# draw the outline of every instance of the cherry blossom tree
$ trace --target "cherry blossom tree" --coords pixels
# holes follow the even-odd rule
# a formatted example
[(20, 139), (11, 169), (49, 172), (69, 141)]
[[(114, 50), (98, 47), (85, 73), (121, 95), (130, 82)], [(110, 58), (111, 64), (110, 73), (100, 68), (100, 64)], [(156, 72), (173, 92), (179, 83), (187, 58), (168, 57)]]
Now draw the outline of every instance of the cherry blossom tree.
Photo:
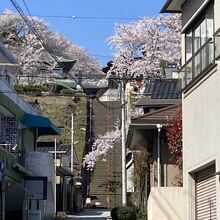
[(92, 151), (87, 154), (84, 156), (83, 165), (89, 170), (93, 170), (94, 166), (95, 168), (95, 164), (99, 159), (103, 159), (101, 160), (105, 161), (105, 156), (108, 152), (108, 151), (112, 149), (114, 145), (114, 143), (121, 140), (121, 132), (118, 125), (118, 122), (117, 122), (114, 129), (105, 133), (104, 135), (99, 135), (99, 136), (95, 141), (92, 146)]
[(84, 73), (88, 74), (101, 73), (101, 68), (98, 62), (95, 61), (88, 52), (87, 52), (81, 47), (71, 42), (65, 37), (57, 33), (51, 32), (46, 34), (48, 35), (46, 37), (45, 35), (46, 42), (49, 48), (58, 56), (64, 57), (64, 58), (72, 60), (76, 60), (76, 62), (71, 71), (72, 75), (83, 72)]
[(109, 38), (108, 41), (111, 48), (115, 50), (115, 57), (113, 60), (113, 64), (109, 72), (114, 73), (121, 76), (128, 75), (135, 77), (142, 74), (144, 78), (161, 77), (161, 62), (164, 61), (171, 62), (175, 62), (179, 61), (181, 53), (181, 47), (180, 49), (181, 39), (181, 22), (178, 15), (171, 14), (167, 16), (145, 17), (138, 21), (126, 24), (116, 24), (115, 31), (114, 35)]
[[(115, 34), (108, 39), (109, 45), (114, 49), (116, 54), (114, 59), (112, 61), (109, 69), (108, 74), (114, 74), (120, 77), (132, 77), (143, 76), (145, 79), (158, 77), (162, 77), (161, 68), (161, 63), (166, 61), (169, 62), (179, 61), (181, 52), (180, 44), (181, 42), (181, 22), (178, 15), (170, 15), (166, 16), (148, 17), (140, 19), (139, 21), (126, 24), (116, 24)], [(100, 137), (95, 144), (93, 151), (84, 156), (84, 166), (86, 163), (88, 169), (93, 169), (95, 165), (95, 162), (106, 154), (108, 150), (112, 149), (114, 144), (112, 134), (116, 137), (121, 138), (121, 130), (117, 129), (114, 131), (107, 132), (104, 136), (105, 138)]]
[[(50, 56), (45, 56), (48, 50), (56, 56), (61, 56), (66, 59), (76, 60), (76, 62), (70, 73), (73, 75), (80, 72), (89, 73), (94, 73), (101, 72), (101, 69), (98, 63), (92, 59), (92, 57), (82, 48), (72, 43), (60, 34), (53, 32), (45, 21), (36, 17), (27, 17), (27, 18), (33, 26), (37, 33), (37, 37), (19, 14), (13, 13), (11, 11), (5, 10), (0, 18), (0, 38), (1, 42), (7, 46), (14, 54), (17, 58), (20, 61), (23, 73), (28, 75), (29, 82), (34, 84), (34, 76), (39, 76), (44, 75), (44, 77), (51, 72), (53, 68), (57, 63), (55, 59), (46, 59)], [(45, 46), (47, 49), (46, 51)]]

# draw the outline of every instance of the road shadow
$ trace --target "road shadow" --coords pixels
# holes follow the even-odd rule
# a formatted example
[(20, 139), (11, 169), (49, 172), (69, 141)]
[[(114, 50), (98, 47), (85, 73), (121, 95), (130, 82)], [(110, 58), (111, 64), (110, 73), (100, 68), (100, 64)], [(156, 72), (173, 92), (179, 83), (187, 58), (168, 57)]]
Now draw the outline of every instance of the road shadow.
[(110, 216), (110, 210), (108, 209), (99, 209), (87, 208), (89, 209), (85, 209), (81, 212), (74, 215), (68, 215), (68, 218), (66, 220), (74, 219), (85, 220), (89, 219), (90, 220), (97, 220), (95, 219), (102, 220), (106, 220), (106, 217), (109, 216)]

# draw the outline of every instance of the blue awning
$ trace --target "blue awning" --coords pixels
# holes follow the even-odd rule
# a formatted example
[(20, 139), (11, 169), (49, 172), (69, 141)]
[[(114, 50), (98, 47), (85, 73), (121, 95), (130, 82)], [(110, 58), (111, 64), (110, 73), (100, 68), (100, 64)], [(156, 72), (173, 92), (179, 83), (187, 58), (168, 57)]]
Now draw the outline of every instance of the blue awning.
[(26, 114), (25, 117), (25, 125), (29, 128), (37, 128), (38, 130), (38, 136), (47, 135), (59, 135), (61, 134), (61, 130), (48, 118), (43, 116), (28, 114)]

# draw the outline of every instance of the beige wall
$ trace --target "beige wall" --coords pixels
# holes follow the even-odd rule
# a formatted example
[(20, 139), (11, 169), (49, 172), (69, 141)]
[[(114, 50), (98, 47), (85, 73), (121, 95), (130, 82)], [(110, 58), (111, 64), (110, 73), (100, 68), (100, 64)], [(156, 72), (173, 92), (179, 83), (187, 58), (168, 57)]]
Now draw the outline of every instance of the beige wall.
[(202, 82), (195, 90), (191, 90), (190, 93), (184, 94), (183, 103), (183, 117), (184, 121), (183, 126), (184, 153), (184, 167), (191, 170), (197, 169), (199, 167), (203, 164), (215, 159), (217, 155), (220, 156), (220, 148), (217, 146), (220, 142), (220, 119), (219, 121), (220, 113), (220, 71), (212, 70), (207, 79)]
[[(190, 174), (201, 168), (206, 165), (212, 162), (216, 162), (216, 172), (220, 170), (220, 146), (219, 148), (220, 140), (220, 91), (220, 69), (216, 68), (210, 72), (208, 76), (195, 88), (193, 88), (184, 95), (183, 102), (183, 136), (184, 180), (184, 195), (186, 195), (185, 202), (185, 213), (186, 215), (184, 219), (188, 219), (192, 220), (195, 219), (194, 206), (194, 181)], [(219, 188), (217, 184), (217, 189)]]
[(219, 29), (220, 27), (220, 12), (219, 14), (220, 8), (220, 1), (219, 0), (215, 0), (214, 12), (215, 20), (215, 31)]
[(162, 187), (156, 188), (158, 187), (152, 187), (151, 190), (148, 201), (148, 220), (183, 220), (183, 189), (180, 187)]
[[(216, 162), (216, 172), (220, 171), (220, 95), (220, 72), (219, 61), (217, 61), (218, 66), (214, 69), (203, 79), (188, 91), (183, 94), (183, 156), (184, 160), (183, 164), (184, 178), (184, 220), (195, 220), (195, 183), (193, 173), (210, 163)], [(220, 0), (215, 0), (214, 12), (215, 20), (215, 32), (220, 26)], [(217, 189), (217, 207), (220, 207), (219, 195), (219, 185), (218, 176), (216, 177)], [(182, 46), (183, 58), (184, 56), (184, 40)], [(220, 210), (218, 210), (218, 219), (220, 219)], [(190, 10), (189, 6), (188, 10)]]
[[(161, 186), (163, 187), (167, 187), (176, 186), (175, 183), (175, 177), (179, 175), (180, 175), (179, 169), (177, 166), (170, 164), (161, 164)], [(158, 162), (154, 161), (150, 168), (150, 187), (155, 187), (158, 185), (157, 176), (157, 163)]]

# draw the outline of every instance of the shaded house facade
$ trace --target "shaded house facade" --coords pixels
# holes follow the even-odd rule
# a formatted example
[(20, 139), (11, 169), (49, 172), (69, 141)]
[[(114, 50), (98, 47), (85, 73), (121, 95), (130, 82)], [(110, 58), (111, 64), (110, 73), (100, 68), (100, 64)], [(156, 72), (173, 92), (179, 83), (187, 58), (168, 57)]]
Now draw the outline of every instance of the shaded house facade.
[[(36, 173), (28, 167), (27, 156), (29, 152), (36, 152), (36, 140), (41, 135), (59, 135), (60, 131), (52, 121), (45, 117), (39, 115), (37, 111), (28, 104), (17, 94), (13, 88), (13, 78), (14, 74), (18, 74), (20, 72), (20, 68), (16, 60), (7, 48), (6, 48), (0, 43), (0, 101), (0, 152), (1, 174), (1, 179), (0, 183), (1, 187), (0, 192), (0, 210), (2, 219), (22, 219), (22, 212), (28, 211), (22, 208), (25, 201), (25, 195), (27, 191), (24, 186), (24, 176), (36, 176)], [(42, 217), (53, 213), (52, 209), (45, 212), (44, 206), (50, 204), (46, 202), (41, 202), (39, 209), (42, 211)], [(35, 157), (35, 165), (40, 169), (41, 164), (37, 164)], [(51, 161), (51, 165), (53, 168), (53, 161)], [(44, 173), (46, 177), (48, 173)]]
[(185, 0), (168, 0), (164, 6), (161, 12), (172, 12), (181, 13), (182, 23), (182, 73), (184, 81), (183, 90), (183, 159), (184, 197), (184, 219), (188, 220), (201, 219), (220, 219), (220, 210), (219, 206), (220, 200), (220, 187), (219, 178), (220, 166), (219, 135), (220, 129), (218, 120), (220, 112), (219, 104), (220, 96), (219, 88), (220, 76), (219, 62), (220, 52), (219, 29), (220, 31), (220, 13), (219, 15), (220, 3), (218, 0), (199, 0), (195, 1)]
[[(163, 219), (164, 215), (163, 214), (158, 217), (154, 214), (163, 208), (164, 202), (161, 206), (156, 207), (152, 200), (159, 200), (163, 201), (162, 199), (164, 192), (163, 190), (166, 186), (172, 190), (167, 190), (167, 196), (177, 196), (176, 191), (170, 188), (177, 186), (176, 178), (180, 176), (179, 168), (174, 165), (171, 161), (171, 157), (166, 134), (167, 133), (168, 119), (174, 118), (181, 107), (181, 79), (175, 78), (162, 78), (160, 79), (153, 79), (146, 82), (143, 96), (135, 104), (135, 106), (144, 110), (144, 114), (132, 118), (129, 127), (126, 144), (130, 152), (127, 158), (132, 154), (132, 160), (128, 160), (127, 166), (128, 170), (127, 171), (128, 175), (132, 174), (129, 167), (129, 163), (133, 160), (133, 172), (140, 166), (139, 161), (140, 154), (148, 153), (145, 159), (146, 171), (146, 177), (142, 177), (144, 186), (141, 191), (140, 197), (142, 206), (148, 205), (149, 210), (148, 215), (149, 219)], [(133, 186), (133, 192), (130, 196), (135, 195), (135, 189), (137, 182)], [(127, 179), (135, 178), (131, 176)], [(178, 208), (179, 204), (174, 207)], [(132, 183), (128, 182), (128, 186)], [(167, 211), (162, 210), (162, 213)]]
[(179, 169), (172, 164), (168, 146), (167, 141), (166, 133), (167, 125), (168, 118), (172, 118), (176, 114), (178, 110), (181, 106), (177, 105), (173, 105), (168, 107), (156, 110), (145, 114), (131, 119), (127, 141), (127, 146), (131, 151), (135, 152), (143, 149), (144, 148), (148, 151), (149, 155), (148, 161), (149, 171), (146, 178), (146, 183), (147, 191), (145, 195), (147, 199), (150, 192), (151, 187), (164, 187), (175, 186), (174, 179), (179, 173)]

